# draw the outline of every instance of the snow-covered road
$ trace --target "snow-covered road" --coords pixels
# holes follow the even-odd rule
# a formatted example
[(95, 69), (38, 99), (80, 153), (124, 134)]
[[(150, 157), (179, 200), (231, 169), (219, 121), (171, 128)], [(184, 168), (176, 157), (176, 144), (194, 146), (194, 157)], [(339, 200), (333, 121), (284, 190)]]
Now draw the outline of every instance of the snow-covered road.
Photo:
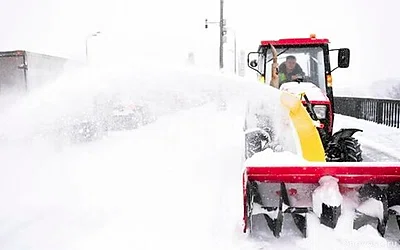
[[(11, 126), (2, 128), (16, 131), (14, 140), (0, 141), (0, 198), (3, 204), (0, 208), (0, 248), (9, 250), (20, 249), (44, 250), (51, 249), (183, 249), (313, 249), (394, 249), (400, 246), (381, 238), (373, 228), (367, 227), (355, 232), (344, 222), (338, 231), (330, 230), (318, 225), (309, 225), (317, 232), (314, 236), (304, 239), (292, 232), (285, 233), (281, 239), (273, 239), (268, 243), (248, 239), (242, 232), (242, 192), (243, 120), (244, 106), (240, 95), (228, 99), (228, 110), (220, 111), (215, 102), (162, 116), (156, 122), (132, 131), (113, 132), (101, 140), (82, 144), (53, 147), (51, 143), (28, 140), (25, 134), (18, 136), (19, 127)], [(378, 126), (379, 134), (374, 129), (374, 124), (338, 116), (337, 127), (356, 126), (366, 131), (357, 137), (366, 143), (367, 158), (372, 160), (395, 159), (396, 149), (384, 150), (391, 147), (394, 130)], [(162, 84), (168, 84), (188, 94), (187, 79), (180, 74), (163, 76)], [(195, 78), (197, 84), (210, 82), (209, 90), (219, 91), (216, 81), (226, 84), (232, 84), (232, 79), (209, 76), (198, 73)], [(160, 80), (160, 76), (147, 76), (136, 80), (138, 86), (147, 86), (142, 81)], [(190, 87), (193, 98), (200, 95)], [(15, 114), (10, 120), (21, 121)], [(248, 88), (235, 84), (234, 88)]]
[(390, 154), (391, 153), (387, 153), (384, 151), (382, 151), (378, 148), (372, 147), (368, 145), (362, 145), (363, 155), (363, 161), (366, 162), (400, 162), (399, 157), (395, 157)]
[(365, 162), (370, 162), (387, 161), (396, 162), (400, 161), (400, 144), (398, 143), (400, 140), (400, 129), (395, 128), (363, 120), (337, 114), (335, 117), (335, 124), (334, 129), (337, 130), (341, 128), (356, 128), (361, 129), (364, 131), (355, 133), (355, 137), (358, 139), (362, 146), (364, 152), (363, 157)]
[[(214, 104), (204, 107), (161, 118), (155, 123), (134, 131), (111, 133), (109, 137), (97, 142), (69, 147), (60, 152), (41, 149), (34, 150), (26, 148), (8, 148), (8, 164), (3, 165), (0, 196), (5, 205), (0, 208), (1, 249), (152, 249), (169, 248), (182, 249), (213, 249), (220, 245), (225, 248), (232, 244), (232, 235), (240, 230), (240, 217), (241, 207), (231, 204), (240, 204), (241, 192), (240, 177), (242, 147), (240, 139), (241, 119), (226, 112), (217, 112)], [(238, 220), (231, 220), (239, 215)]]

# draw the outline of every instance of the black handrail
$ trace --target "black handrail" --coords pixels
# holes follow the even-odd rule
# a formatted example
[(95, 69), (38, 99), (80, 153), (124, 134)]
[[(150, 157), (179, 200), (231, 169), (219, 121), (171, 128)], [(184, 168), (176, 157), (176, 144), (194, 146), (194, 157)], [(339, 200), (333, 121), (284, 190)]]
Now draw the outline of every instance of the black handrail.
[(398, 128), (400, 127), (400, 100), (390, 99), (360, 98), (362, 97), (349, 97), (337, 96), (333, 98), (335, 103), (335, 108), (334, 112), (338, 114), (349, 116), (374, 122), (376, 123)]

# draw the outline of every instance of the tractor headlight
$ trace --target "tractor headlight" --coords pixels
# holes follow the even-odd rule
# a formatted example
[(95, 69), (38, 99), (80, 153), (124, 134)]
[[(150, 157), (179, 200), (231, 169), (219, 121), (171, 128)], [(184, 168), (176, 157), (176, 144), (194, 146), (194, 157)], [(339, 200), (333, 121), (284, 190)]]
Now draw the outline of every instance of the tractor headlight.
[(325, 105), (315, 105), (313, 108), (316, 115), (318, 119), (324, 119), (326, 118), (327, 108)]

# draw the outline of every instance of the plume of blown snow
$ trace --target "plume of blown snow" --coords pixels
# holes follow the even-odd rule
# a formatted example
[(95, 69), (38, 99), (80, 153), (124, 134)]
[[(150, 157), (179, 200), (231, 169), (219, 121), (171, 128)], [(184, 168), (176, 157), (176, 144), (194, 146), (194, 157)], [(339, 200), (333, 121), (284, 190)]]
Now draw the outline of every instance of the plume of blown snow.
[[(164, 188), (154, 187), (151, 192), (160, 192), (161, 204), (178, 204), (181, 196), (167, 197), (185, 186), (191, 186), (192, 192), (184, 193), (192, 209), (211, 210), (200, 220), (195, 221), (199, 232), (206, 234), (210, 226), (207, 215), (214, 214), (207, 202), (213, 187), (221, 186), (219, 180), (226, 176), (224, 169), (217, 170), (216, 165), (226, 166), (219, 154), (227, 154), (221, 143), (237, 143), (242, 131), (236, 129), (238, 124), (242, 124), (247, 100), (263, 107), (263, 112), (275, 116), (279, 105), (279, 92), (254, 81), (248, 81), (241, 78), (179, 65), (165, 64), (156, 68), (151, 62), (133, 61), (128, 64), (101, 63), (67, 72), (56, 81), (32, 92), (2, 112), (0, 116), (0, 158), (2, 163), (0, 196), (5, 204), (0, 211), (4, 232), (8, 232), (19, 220), (23, 223), (33, 223), (36, 230), (26, 230), (28, 235), (18, 235), (21, 243), (33, 238), (40, 238), (38, 231), (44, 235), (51, 221), (57, 221), (57, 234), (70, 236), (75, 231), (62, 223), (73, 223), (81, 233), (86, 227), (80, 221), (84, 218), (87, 227), (101, 228), (101, 223), (113, 217), (106, 228), (88, 239), (88, 245), (106, 248), (104, 236), (112, 234), (114, 238), (106, 242), (111, 244), (132, 238), (131, 232), (139, 227), (129, 228), (126, 224), (134, 225), (138, 215), (144, 215), (139, 224), (153, 231), (144, 221), (156, 222), (149, 217), (161, 213), (172, 214), (178, 210), (172, 206), (162, 207), (143, 190), (148, 184), (158, 183)], [(136, 101), (148, 103), (152, 111), (162, 118), (159, 126), (150, 126), (136, 133), (125, 134), (121, 142), (108, 137), (92, 144), (75, 145), (61, 151), (54, 151), (52, 143), (58, 143), (60, 131), (67, 130), (72, 124), (97, 118), (109, 119), (108, 112), (115, 98), (131, 98)], [(170, 217), (162, 215), (163, 226), (154, 233), (158, 235), (165, 235), (168, 222), (188, 226), (187, 221), (175, 221), (171, 218), (186, 218), (191, 215), (190, 209)], [(235, 153), (226, 158), (231, 166), (240, 166), (240, 148), (235, 146)], [(36, 249), (44, 249), (44, 244), (48, 244), (48, 249), (61, 247), (50, 247), (53, 241), (74, 244), (69, 240), (63, 241), (54, 237), (45, 243), (39, 242)], [(188, 246), (193, 238), (190, 233), (181, 231), (190, 240), (183, 242), (169, 234), (172, 243)], [(233, 174), (232, 184), (227, 190), (238, 182), (236, 195), (240, 197), (240, 175)], [(218, 207), (221, 195), (216, 195), (211, 198)], [(184, 113), (183, 118), (174, 121), (174, 113)], [(213, 112), (223, 109), (226, 104), (231, 113)], [(181, 180), (173, 174), (178, 172), (187, 178)], [(138, 245), (151, 243), (136, 238)], [(19, 243), (6, 243), (18, 250)], [(144, 180), (141, 176), (153, 176), (153, 179)], [(214, 242), (205, 242), (203, 249)], [(118, 216), (120, 209), (124, 210), (124, 215)], [(137, 205), (142, 198), (147, 202)], [(226, 205), (220, 207), (229, 207), (228, 201), (224, 199)], [(237, 223), (226, 220), (229, 225)], [(203, 111), (197, 109), (206, 107)], [(197, 198), (203, 202), (197, 203)]]
[(23, 141), (30, 143), (38, 141), (52, 142), (61, 140), (60, 136), (67, 134), (71, 127), (84, 121), (108, 122), (114, 103), (122, 99), (129, 100), (135, 103), (145, 103), (156, 116), (160, 116), (210, 103), (221, 105), (230, 100), (241, 101), (245, 105), (248, 100), (257, 106), (257, 112), (269, 113), (270, 121), (275, 121), (271, 126), (278, 128), (282, 127), (282, 119), (274, 119), (282, 116), (285, 112), (279, 104), (279, 92), (271, 87), (259, 85), (256, 81), (250, 81), (237, 77), (224, 75), (217, 71), (211, 71), (194, 67), (188, 67), (182, 64), (168, 63), (167, 59), (161, 57), (155, 66), (153, 61), (135, 60), (128, 63), (122, 60), (101, 60), (89, 67), (75, 68), (65, 73), (54, 82), (46, 85), (31, 92), (17, 103), (10, 105), (0, 116), (1, 141), (9, 143), (15, 143)]

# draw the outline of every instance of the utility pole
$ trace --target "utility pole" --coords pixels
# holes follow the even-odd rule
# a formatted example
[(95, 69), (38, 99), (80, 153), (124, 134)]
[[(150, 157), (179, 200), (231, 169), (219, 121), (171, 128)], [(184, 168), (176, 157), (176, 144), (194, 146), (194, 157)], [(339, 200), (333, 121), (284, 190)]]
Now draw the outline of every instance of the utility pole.
[(234, 46), (233, 50), (228, 50), (231, 51), (234, 53), (234, 73), (237, 74), (237, 45), (236, 32), (233, 28), (229, 27), (225, 27), (225, 30), (224, 43), (227, 43), (227, 38), (226, 40), (227, 32), (232, 32), (233, 36), (233, 46)]
[(223, 0), (220, 0), (220, 41), (219, 64), (220, 69), (223, 69), (224, 65), (223, 58), (223, 50), (224, 38), (225, 32), (226, 32), (224, 28), (225, 24), (223, 16), (223, 4), (224, 4)]
[(236, 31), (233, 29), (229, 27), (226, 27), (225, 30), (225, 36), (227, 31), (227, 30), (232, 31), (233, 35), (234, 43), (234, 51), (233, 49), (234, 57), (234, 73), (237, 74), (237, 46)]
[(206, 30), (208, 28), (208, 24), (219, 24), (220, 28), (219, 34), (220, 38), (219, 55), (219, 68), (222, 69), (223, 69), (224, 65), (223, 56), (223, 45), (225, 41), (224, 38), (225, 38), (226, 30), (225, 25), (226, 27), (226, 21), (224, 18), (223, 13), (224, 9), (223, 4), (224, 6), (224, 1), (222, 0), (220, 0), (220, 18), (219, 22), (209, 22), (206, 18), (205, 21), (205, 26)]
[(187, 62), (189, 65), (194, 65), (195, 63), (194, 53), (193, 52), (189, 52)]
[(89, 60), (88, 47), (88, 41), (91, 37), (95, 37), (99, 35), (100, 34), (102, 33), (99, 31), (96, 32), (88, 35), (87, 34), (86, 41), (86, 60), (87, 64)]
[(246, 55), (244, 50), (241, 50), (240, 53), (240, 58), (238, 62), (239, 63), (238, 68), (238, 75), (242, 77), (246, 76), (245, 75), (246, 59)]
[(236, 36), (236, 32), (234, 35), (234, 58), (235, 56), (234, 61), (234, 65), (235, 63), (234, 68), (234, 73), (237, 74), (237, 49)]

